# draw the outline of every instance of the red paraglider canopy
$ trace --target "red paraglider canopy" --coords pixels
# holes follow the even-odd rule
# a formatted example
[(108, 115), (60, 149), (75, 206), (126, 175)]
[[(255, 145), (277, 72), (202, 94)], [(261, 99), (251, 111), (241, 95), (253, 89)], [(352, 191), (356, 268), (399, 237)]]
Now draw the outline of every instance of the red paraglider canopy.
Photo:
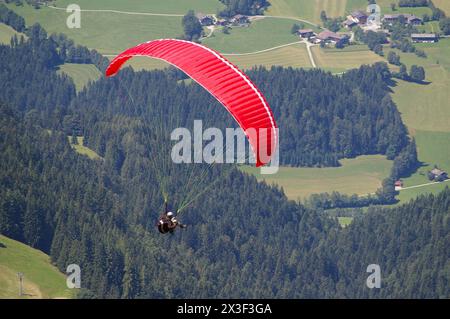
[[(272, 112), (264, 96), (244, 73), (218, 53), (197, 43), (182, 40), (170, 39), (161, 39), (143, 43), (127, 50), (120, 54), (111, 62), (106, 71), (108, 77), (116, 74), (121, 67), (126, 61), (135, 56), (145, 56), (163, 60), (179, 68), (214, 96), (228, 110), (244, 131), (254, 151), (256, 160), (256, 166), (261, 166), (268, 163), (276, 148), (277, 138), (277, 126)], [(257, 134), (248, 134), (253, 131)]]

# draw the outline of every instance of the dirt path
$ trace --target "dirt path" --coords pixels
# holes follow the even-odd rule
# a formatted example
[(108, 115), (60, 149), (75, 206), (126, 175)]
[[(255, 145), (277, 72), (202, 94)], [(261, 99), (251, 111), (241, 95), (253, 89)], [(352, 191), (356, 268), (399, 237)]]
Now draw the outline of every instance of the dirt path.
[(417, 185), (406, 187), (404, 187), (398, 190), (401, 191), (415, 188), (419, 188), (431, 185), (443, 183), (450, 182), (450, 179), (448, 179), (442, 182), (433, 182)]
[(303, 43), (305, 43), (309, 57), (311, 64), (313, 68), (317, 68), (311, 48), (312, 47), (316, 45), (311, 43), (310, 42), (305, 39), (304, 38)]
[[(156, 16), (177, 17), (182, 17), (185, 15), (181, 14), (175, 14), (155, 13), (140, 12), (124, 11), (108, 9), (81, 9), (80, 12), (106, 12), (120, 14), (135, 15)], [(45, 6), (52, 9), (66, 11), (66, 8), (63, 8), (50, 5)]]

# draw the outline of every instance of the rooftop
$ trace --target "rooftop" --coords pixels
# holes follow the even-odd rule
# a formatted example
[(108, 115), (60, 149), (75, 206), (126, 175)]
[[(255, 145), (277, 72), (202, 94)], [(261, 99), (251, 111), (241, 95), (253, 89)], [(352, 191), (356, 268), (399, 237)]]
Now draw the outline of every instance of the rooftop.
[(411, 34), (411, 37), (414, 38), (436, 38), (438, 37), (437, 34), (425, 33), (420, 33), (416, 34)]

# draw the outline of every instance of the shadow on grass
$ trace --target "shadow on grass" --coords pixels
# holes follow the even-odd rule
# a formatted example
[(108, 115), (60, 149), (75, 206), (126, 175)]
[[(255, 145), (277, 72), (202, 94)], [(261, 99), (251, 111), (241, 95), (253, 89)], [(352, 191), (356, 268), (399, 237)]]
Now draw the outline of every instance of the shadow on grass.
[(0, 248), (6, 248), (8, 247), (4, 244), (0, 242)]
[(392, 89), (398, 86), (398, 80), (401, 80), (410, 83), (412, 83), (425, 86), (432, 84), (432, 82), (428, 81), (417, 81), (410, 79), (401, 79), (393, 77), (389, 79), (386, 82), (389, 88), (389, 92), (392, 93), (394, 93)]

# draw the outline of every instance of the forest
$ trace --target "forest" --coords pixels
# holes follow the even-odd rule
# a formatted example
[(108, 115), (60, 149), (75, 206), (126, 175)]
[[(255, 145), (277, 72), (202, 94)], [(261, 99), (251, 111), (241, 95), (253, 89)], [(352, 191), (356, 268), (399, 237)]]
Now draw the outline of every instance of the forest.
[[(217, 181), (212, 188), (183, 211), (180, 217), (190, 227), (171, 236), (162, 236), (155, 230), (155, 223), (162, 208), (163, 199), (155, 161), (166, 153), (167, 132), (180, 125), (188, 127), (196, 117), (208, 124), (224, 127), (233, 123), (216, 101), (197, 85), (186, 83), (184, 75), (174, 70), (135, 72), (128, 68), (112, 79), (102, 78), (77, 94), (72, 79), (55, 71), (65, 60), (58, 41), (36, 25), (28, 30), (29, 40), (15, 38), (9, 46), (0, 46), (0, 209), (0, 233), (48, 253), (61, 272), (71, 263), (79, 264), (83, 274), (80, 298), (300, 298), (382, 297), (444, 298), (450, 295), (450, 234), (450, 189), (438, 195), (423, 196), (403, 206), (392, 208), (372, 207), (349, 227), (341, 228), (336, 220), (321, 209), (308, 208), (286, 198), (281, 189), (262, 183), (232, 167), (218, 165), (205, 170), (203, 165), (191, 165), (191, 173), (180, 166), (166, 167), (171, 171), (165, 177), (171, 195), (170, 202), (174, 208), (186, 190), (190, 176), (204, 174), (204, 181)], [(283, 135), (281, 145), (284, 163), (292, 165), (336, 165), (339, 158), (374, 152), (385, 154), (398, 164), (393, 176), (404, 174), (414, 161), (415, 143), (409, 140), (395, 105), (388, 95), (390, 74), (385, 64), (365, 66), (339, 77), (324, 72), (274, 68), (252, 70), (249, 75), (266, 95), (276, 114)], [(69, 143), (68, 135), (84, 136), (87, 145), (100, 154), (101, 159), (92, 160), (75, 152)], [(381, 265), (384, 289), (368, 289), (365, 285), (367, 264)]]

